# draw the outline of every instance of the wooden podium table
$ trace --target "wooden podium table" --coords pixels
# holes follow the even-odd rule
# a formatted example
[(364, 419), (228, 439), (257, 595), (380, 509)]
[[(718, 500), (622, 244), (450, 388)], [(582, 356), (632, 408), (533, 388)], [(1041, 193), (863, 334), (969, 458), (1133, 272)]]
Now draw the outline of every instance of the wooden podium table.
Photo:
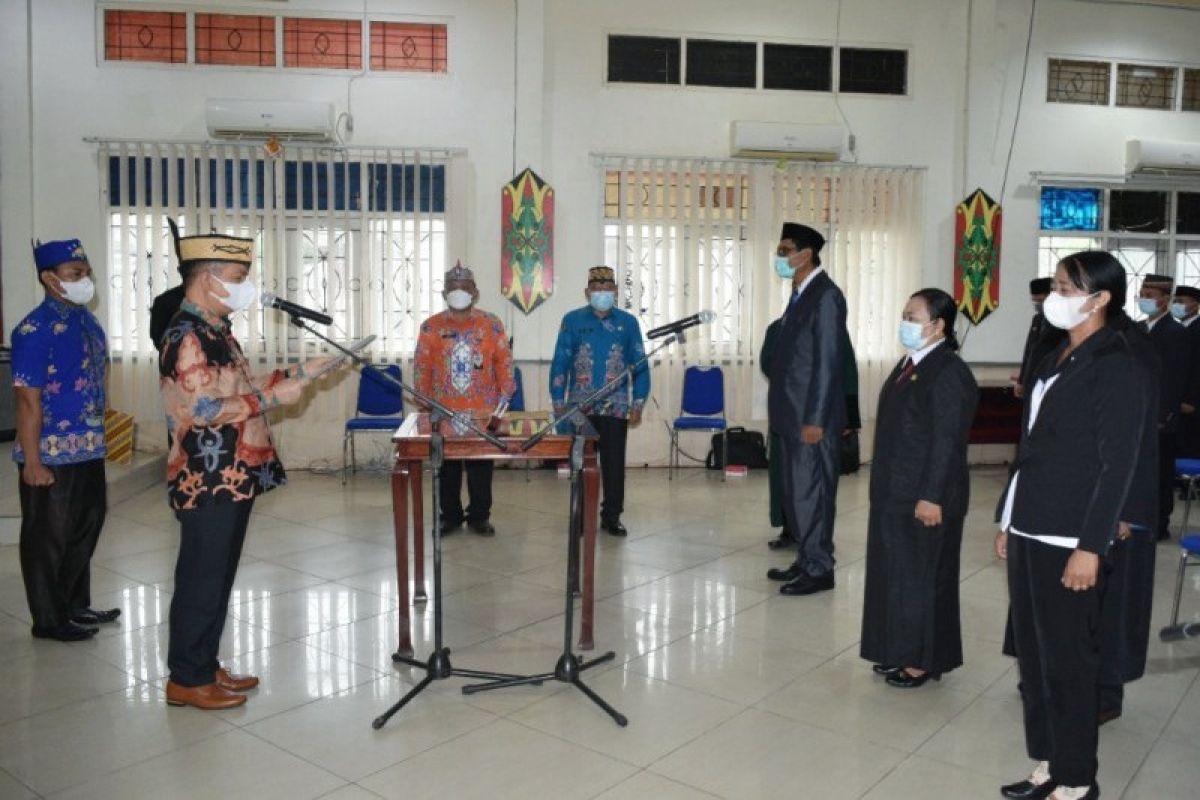
[[(412, 603), (425, 601), (423, 504), (422, 489), (422, 463), (431, 456), (431, 430), (429, 413), (410, 413), (392, 437), (396, 449), (392, 477), (392, 486), (396, 563), (399, 593), (399, 637), (398, 654), (413, 657), (409, 593), (408, 522), (411, 495), (415, 592)], [(442, 421), (444, 460), (475, 460), (516, 461), (533, 459), (563, 461), (569, 460), (572, 435), (549, 434), (530, 450), (522, 451), (520, 446), (534, 431), (524, 434), (522, 428), (529, 420), (505, 420), (497, 434), (507, 447), (503, 452), (473, 433), (456, 434), (450, 421)], [(594, 647), (593, 626), (595, 542), (599, 487), (599, 474), (595, 437), (585, 440), (584, 461), (582, 471), (583, 554), (582, 565), (580, 650), (590, 650)], [(487, 422), (487, 416), (474, 420), (482, 428)]]

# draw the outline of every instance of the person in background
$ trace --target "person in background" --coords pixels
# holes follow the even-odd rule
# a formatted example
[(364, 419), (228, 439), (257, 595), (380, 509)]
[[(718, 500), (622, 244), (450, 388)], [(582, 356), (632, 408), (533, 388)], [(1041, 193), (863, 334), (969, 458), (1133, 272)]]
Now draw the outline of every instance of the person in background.
[(819, 254), (825, 240), (815, 229), (795, 223), (784, 223), (773, 266), (778, 276), (791, 281), (793, 292), (783, 319), (771, 366), (768, 405), (771, 430), (780, 436), (783, 469), (782, 496), (787, 525), (798, 545), (798, 556), (787, 569), (772, 568), (767, 574), (768, 579), (782, 582), (781, 595), (804, 596), (835, 588), (833, 531), (839, 470), (839, 441), (847, 423), (844, 385), (846, 310), (845, 297), (821, 267)]
[(298, 402), (311, 377), (330, 367), (330, 358), (314, 358), (290, 368), (251, 378), (251, 366), (231, 330), (230, 316), (253, 305), (258, 292), (249, 275), (254, 259), (253, 240), (214, 234), (177, 239), (176, 247), (184, 277), (185, 299), (163, 335), (160, 357), (160, 389), (171, 442), (167, 460), (168, 500), (182, 529), (169, 616), (167, 703), (173, 706), (188, 705), (207, 710), (231, 708), (247, 702), (245, 693), (260, 684), (257, 676), (233, 674), (218, 661), (218, 651), (249, 520), (257, 496), (281, 486), (287, 480), (264, 415), (273, 408)]
[(97, 624), (115, 622), (121, 610), (91, 608), (90, 562), (106, 517), (105, 431), (107, 354), (105, 332), (87, 306), (95, 295), (91, 267), (79, 239), (37, 243), (32, 252), (45, 299), (12, 330), (12, 369), (16, 417), (16, 439), (11, 453), (19, 471), (19, 495), (22, 517), (18, 551), (34, 637), (68, 641), (88, 640), (98, 631)]
[[(563, 319), (555, 346), (550, 376), (550, 395), (555, 415), (559, 415), (570, 401), (582, 398), (604, 385), (645, 357), (642, 335), (636, 317), (615, 306), (617, 286), (612, 268), (602, 265), (590, 268), (585, 293), (589, 305), (567, 313)], [(648, 365), (642, 363), (629, 380), (592, 406), (582, 409), (597, 432), (603, 494), (600, 526), (613, 536), (626, 537), (628, 533), (620, 518), (623, 511), (625, 460), (628, 427), (640, 425), (644, 405), (650, 393), (650, 373)]]
[(1147, 332), (1158, 355), (1161, 368), (1159, 386), (1159, 452), (1158, 473), (1159, 499), (1156, 532), (1158, 541), (1168, 539), (1170, 519), (1174, 506), (1175, 461), (1180, 427), (1180, 411), (1186, 396), (1192, 358), (1188, 332), (1169, 312), (1173, 281), (1169, 276), (1149, 274), (1144, 277), (1138, 300), (1139, 311), (1147, 317), (1139, 325)]
[[(414, 360), (417, 390), (451, 409), (477, 418), (486, 417), (509, 401), (516, 390), (510, 346), (503, 324), (496, 315), (477, 309), (479, 294), (472, 270), (458, 263), (444, 275), (443, 298), (449, 308), (432, 316), (421, 325)], [(470, 530), (482, 536), (494, 536), (495, 529), (491, 522), (493, 460), (446, 461), (441, 468), (439, 486), (442, 534), (449, 533), (461, 527), (465, 519)], [(464, 465), (467, 478), (469, 504), (464, 513), (461, 499)]]
[(1176, 454), (1178, 458), (1200, 458), (1200, 325), (1194, 324), (1200, 316), (1200, 290), (1192, 286), (1176, 286), (1170, 309), (1171, 314), (1185, 329), (1188, 335), (1191, 355), (1184, 397), (1180, 407), (1179, 431)]
[(1048, 322), (1068, 332), (1068, 338), (1038, 366), (1025, 406), (1021, 439), (1008, 484), (997, 507), (996, 555), (1007, 562), (1013, 635), (1020, 676), (1027, 753), (1037, 763), (1028, 778), (1000, 788), (1006, 798), (1097, 799), (1098, 688), (1101, 666), (1100, 620), (1106, 575), (1102, 562), (1119, 530), (1137, 469), (1149, 399), (1144, 369), (1128, 340), (1122, 336), (1126, 283), (1124, 267), (1108, 252), (1086, 251), (1060, 260), (1044, 310)]
[(1058, 345), (1065, 337), (1065, 332), (1047, 323), (1042, 309), (1043, 303), (1050, 290), (1051, 278), (1037, 278), (1029, 282), (1030, 299), (1034, 312), (1024, 346), (1021, 365), (1018, 373), (1013, 376), (1013, 390), (1016, 397), (1023, 398), (1028, 380), (1042, 359)]
[(963, 527), (969, 501), (970, 479), (967, 463), (968, 435), (978, 399), (978, 387), (970, 369), (959, 356), (954, 327), (957, 313), (953, 297), (937, 288), (915, 292), (904, 308), (898, 336), (907, 353), (883, 384), (878, 406), (871, 473), (866, 581), (860, 654), (891, 687), (915, 688), (963, 664), (959, 608), (959, 571)]

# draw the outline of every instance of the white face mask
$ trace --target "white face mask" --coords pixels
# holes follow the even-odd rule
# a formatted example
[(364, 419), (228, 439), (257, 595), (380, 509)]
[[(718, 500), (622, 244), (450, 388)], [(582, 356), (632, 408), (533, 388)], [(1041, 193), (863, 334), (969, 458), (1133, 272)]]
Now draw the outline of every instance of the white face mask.
[(473, 301), (473, 297), (471, 293), (461, 289), (455, 289), (445, 294), (445, 299), (449, 307), (454, 310), (464, 310), (470, 307)]
[(923, 349), (928, 343), (930, 338), (922, 335), (927, 323), (903, 320), (899, 324), (899, 339), (901, 344), (911, 355)]
[(1051, 292), (1044, 301), (1043, 312), (1048, 322), (1055, 327), (1065, 330), (1073, 329), (1089, 318), (1094, 311), (1082, 312), (1082, 307), (1091, 299), (1092, 295), (1068, 297), (1056, 292)]
[(231, 283), (223, 281), (214, 274), (213, 278), (227, 293), (227, 297), (220, 297), (210, 292), (216, 299), (229, 308), (231, 313), (237, 312), (246, 309), (254, 303), (258, 296), (257, 286), (248, 280), (238, 283)]
[(95, 292), (95, 286), (93, 280), (89, 277), (83, 277), (77, 281), (69, 282), (60, 280), (61, 291), (67, 301), (77, 305), (85, 305), (93, 299)]

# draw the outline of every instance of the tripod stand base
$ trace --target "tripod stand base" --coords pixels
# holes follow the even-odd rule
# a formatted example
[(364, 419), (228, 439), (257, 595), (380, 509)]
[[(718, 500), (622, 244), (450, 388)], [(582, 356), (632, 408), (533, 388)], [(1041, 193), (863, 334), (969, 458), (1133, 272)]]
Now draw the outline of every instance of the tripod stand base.
[(461, 691), (465, 694), (470, 694), (521, 685), (539, 685), (544, 681), (553, 680), (573, 685), (609, 715), (620, 727), (628, 726), (628, 719), (608, 703), (582, 681), (581, 673), (586, 670), (615, 658), (615, 652), (609, 651), (602, 655), (584, 662), (581, 657), (570, 653), (564, 653), (559, 659), (553, 672), (526, 676), (513, 676), (464, 686)]
[[(401, 663), (425, 670), (425, 676), (397, 702), (386, 711), (372, 721), (372, 729), (379, 730), (399, 711), (433, 682), (454, 677), (461, 677), (484, 680), (490, 682), (501, 682), (525, 678), (512, 674), (454, 668), (450, 661), (450, 648), (442, 648), (433, 651), (425, 662), (397, 653), (392, 655), (393, 663)], [(535, 685), (540, 685), (542, 680), (531, 681)]]

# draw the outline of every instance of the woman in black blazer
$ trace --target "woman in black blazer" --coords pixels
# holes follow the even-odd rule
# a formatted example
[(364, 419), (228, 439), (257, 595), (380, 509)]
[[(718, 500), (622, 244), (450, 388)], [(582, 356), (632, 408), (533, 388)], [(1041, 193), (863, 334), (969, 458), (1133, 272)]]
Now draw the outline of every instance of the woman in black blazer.
[(1044, 309), (1049, 322), (1068, 331), (1068, 338), (1040, 363), (1025, 406), (1021, 441), (1006, 490), (998, 506), (997, 556), (1007, 559), (1014, 641), (1020, 672), (1027, 753), (1039, 762), (1028, 779), (1000, 788), (1007, 798), (1097, 799), (1097, 681), (1100, 669), (1100, 614), (1105, 570), (1101, 563), (1117, 535), (1137, 467), (1151, 388), (1134, 349), (1122, 331), (1125, 326), (1126, 277), (1121, 264), (1109, 253), (1087, 250), (1059, 261)]
[(912, 296), (905, 307), (899, 336), (908, 353), (885, 382), (879, 400), (870, 483), (870, 508), (864, 608), (860, 653), (891, 686), (913, 688), (963, 664), (959, 612), (959, 570), (962, 535), (969, 495), (967, 453), (968, 435), (979, 393), (971, 371), (957, 354), (958, 345), (954, 331), (956, 308), (953, 298), (941, 289), (923, 289)]

